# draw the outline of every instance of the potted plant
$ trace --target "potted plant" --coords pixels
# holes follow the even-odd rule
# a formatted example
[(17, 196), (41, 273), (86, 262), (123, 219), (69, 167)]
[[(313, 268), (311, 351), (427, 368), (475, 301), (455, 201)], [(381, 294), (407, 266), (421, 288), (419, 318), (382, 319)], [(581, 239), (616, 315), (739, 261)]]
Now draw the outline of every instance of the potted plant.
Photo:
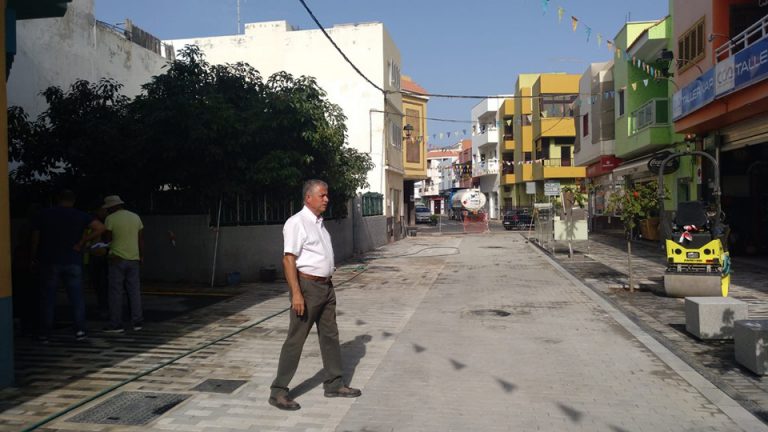
[(432, 226), (436, 226), (438, 224), (438, 220), (439, 216), (435, 214), (431, 214), (433, 215), (430, 215), (430, 223)]

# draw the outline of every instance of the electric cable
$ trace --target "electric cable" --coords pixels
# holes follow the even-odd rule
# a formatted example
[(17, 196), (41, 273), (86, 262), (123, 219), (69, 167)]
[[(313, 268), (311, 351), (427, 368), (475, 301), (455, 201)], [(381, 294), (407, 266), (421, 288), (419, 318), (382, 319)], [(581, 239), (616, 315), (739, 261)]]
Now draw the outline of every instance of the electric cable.
[(299, 1), (308, 13), (312, 19), (325, 36), (330, 42), (349, 65), (365, 80), (375, 88), (381, 92), (385, 95), (387, 94), (387, 91), (380, 87), (367, 77), (346, 55), (330, 36), (321, 24), (312, 11), (307, 5), (304, 0), (299, 0)]

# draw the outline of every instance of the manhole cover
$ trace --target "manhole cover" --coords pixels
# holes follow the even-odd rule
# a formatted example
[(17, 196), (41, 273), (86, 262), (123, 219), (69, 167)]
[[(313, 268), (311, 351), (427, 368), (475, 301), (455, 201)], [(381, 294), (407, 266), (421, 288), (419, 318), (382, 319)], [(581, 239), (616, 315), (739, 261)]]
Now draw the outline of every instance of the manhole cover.
[(188, 395), (169, 393), (139, 392), (123, 392), (67, 420), (68, 422), (106, 424), (135, 425), (144, 425), (156, 419), (189, 397)]
[(207, 379), (192, 389), (195, 391), (204, 392), (223, 393), (228, 394), (233, 392), (248, 381), (242, 380), (235, 380), (213, 379)]
[(481, 316), (502, 317), (506, 317), (512, 314), (511, 313), (503, 310), (495, 309), (482, 309), (480, 310), (475, 310), (471, 311), (471, 315)]

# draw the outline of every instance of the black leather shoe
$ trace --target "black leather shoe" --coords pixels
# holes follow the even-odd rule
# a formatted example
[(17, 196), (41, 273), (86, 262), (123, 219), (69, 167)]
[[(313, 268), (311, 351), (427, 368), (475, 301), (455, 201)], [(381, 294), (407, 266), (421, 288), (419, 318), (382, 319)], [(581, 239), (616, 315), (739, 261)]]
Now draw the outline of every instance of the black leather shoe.
[(326, 390), (324, 393), (325, 397), (340, 397), (353, 398), (361, 396), (361, 390), (353, 388), (347, 386), (343, 386), (335, 390)]
[(270, 405), (282, 410), (293, 411), (299, 410), (301, 408), (299, 404), (292, 399), (286, 395), (279, 395), (277, 396), (270, 396), (269, 401)]

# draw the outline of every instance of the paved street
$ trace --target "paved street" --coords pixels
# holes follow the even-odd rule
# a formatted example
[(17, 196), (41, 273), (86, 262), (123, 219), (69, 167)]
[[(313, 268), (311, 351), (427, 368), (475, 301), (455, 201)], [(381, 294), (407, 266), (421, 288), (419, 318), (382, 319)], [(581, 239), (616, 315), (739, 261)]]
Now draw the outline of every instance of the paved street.
[[(117, 337), (92, 337), (88, 348), (57, 345), (40, 349), (41, 367), (57, 355), (59, 365), (81, 364), (79, 369), (60, 368), (59, 385), (27, 397), (37, 378), (32, 367), (24, 389), (0, 392), (0, 430), (18, 430), (114, 384), (182, 353), (245, 327), (254, 326), (140, 378), (48, 424), (44, 430), (77, 431), (136, 431), (139, 427), (72, 422), (77, 415), (108, 398), (124, 391), (171, 392), (188, 398), (140, 430), (229, 431), (437, 431), (454, 430), (713, 431), (764, 430), (768, 428), (604, 300), (525, 240), (519, 233), (500, 232), (491, 234), (416, 236), (385, 247), (369, 255), (364, 263), (348, 263), (337, 274), (340, 330), (346, 367), (352, 385), (363, 389), (363, 396), (355, 400), (325, 399), (322, 394), (321, 361), (315, 336), (308, 340), (292, 392), (303, 407), (299, 412), (280, 412), (267, 404), (268, 390), (287, 325), (287, 297), (281, 284), (254, 285), (238, 296), (147, 329), (142, 333)], [(232, 393), (199, 392), (192, 389), (208, 378), (246, 381)], [(92, 360), (109, 350), (131, 354)], [(65, 347), (77, 354), (60, 354)]]

